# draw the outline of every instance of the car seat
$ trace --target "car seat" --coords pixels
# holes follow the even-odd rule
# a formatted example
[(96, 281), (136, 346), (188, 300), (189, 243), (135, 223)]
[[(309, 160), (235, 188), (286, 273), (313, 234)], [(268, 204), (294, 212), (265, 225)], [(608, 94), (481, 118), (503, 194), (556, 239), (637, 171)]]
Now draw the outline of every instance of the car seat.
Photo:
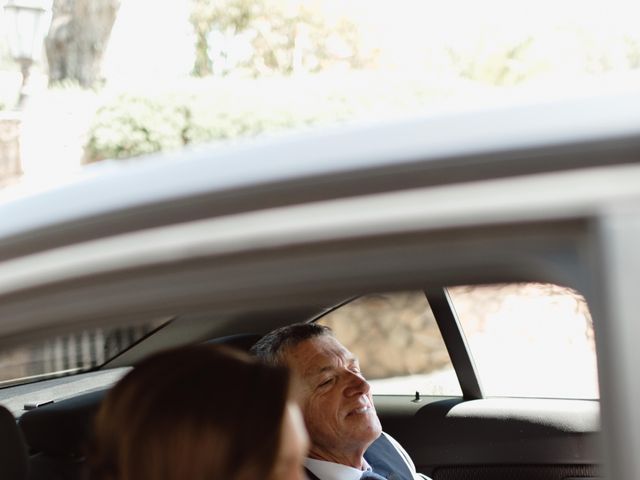
[(0, 478), (3, 480), (26, 480), (28, 471), (27, 450), (23, 437), (12, 413), (3, 406), (0, 406)]

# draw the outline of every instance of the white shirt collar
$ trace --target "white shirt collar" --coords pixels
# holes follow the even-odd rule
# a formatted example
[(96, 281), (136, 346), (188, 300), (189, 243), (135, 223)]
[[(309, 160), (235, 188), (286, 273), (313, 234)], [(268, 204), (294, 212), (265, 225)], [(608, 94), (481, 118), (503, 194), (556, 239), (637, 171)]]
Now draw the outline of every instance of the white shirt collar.
[(362, 470), (348, 466), (331, 462), (316, 459), (306, 458), (305, 461), (305, 467), (309, 470), (321, 480), (359, 480), (364, 472), (371, 469), (367, 462), (363, 459), (365, 470)]

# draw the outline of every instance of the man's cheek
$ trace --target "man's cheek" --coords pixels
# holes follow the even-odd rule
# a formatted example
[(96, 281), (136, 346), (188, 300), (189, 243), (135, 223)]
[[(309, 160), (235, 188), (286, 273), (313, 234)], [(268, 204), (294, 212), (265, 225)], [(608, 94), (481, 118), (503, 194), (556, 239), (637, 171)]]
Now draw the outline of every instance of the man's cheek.
[(307, 425), (311, 425), (317, 423), (321, 417), (317, 417), (318, 413), (315, 408), (315, 405), (311, 403), (306, 403), (302, 409), (303, 413), (304, 420)]

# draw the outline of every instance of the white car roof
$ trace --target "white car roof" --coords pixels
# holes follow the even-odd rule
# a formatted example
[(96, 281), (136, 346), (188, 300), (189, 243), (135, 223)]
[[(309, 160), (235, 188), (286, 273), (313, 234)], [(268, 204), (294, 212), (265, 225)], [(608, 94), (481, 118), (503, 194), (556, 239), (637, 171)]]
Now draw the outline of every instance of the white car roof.
[[(487, 110), (441, 112), (430, 116), (263, 139), (236, 145), (203, 147), (131, 161), (109, 161), (87, 167), (80, 177), (63, 185), (34, 195), (8, 200), (0, 204), (0, 258), (3, 240), (58, 225), (97, 218), (102, 215), (193, 199), (203, 195), (229, 196), (231, 192), (252, 192), (261, 194), (240, 209), (260, 209), (266, 198), (276, 195), (284, 184), (299, 191), (306, 187), (323, 188), (316, 198), (331, 198), (342, 194), (332, 184), (352, 182), (352, 188), (368, 191), (395, 189), (396, 185), (385, 184), (384, 176), (405, 174), (406, 180), (420, 171), (422, 184), (446, 183), (458, 179), (470, 179), (629, 161), (634, 161), (622, 152), (605, 157), (584, 155), (594, 144), (599, 151), (611, 148), (616, 152), (640, 143), (640, 92), (627, 92), (598, 97), (588, 97), (536, 104), (499, 107)], [(285, 200), (297, 204), (296, 194)], [(133, 222), (123, 229), (137, 229)], [(554, 156), (544, 155), (554, 148)]]

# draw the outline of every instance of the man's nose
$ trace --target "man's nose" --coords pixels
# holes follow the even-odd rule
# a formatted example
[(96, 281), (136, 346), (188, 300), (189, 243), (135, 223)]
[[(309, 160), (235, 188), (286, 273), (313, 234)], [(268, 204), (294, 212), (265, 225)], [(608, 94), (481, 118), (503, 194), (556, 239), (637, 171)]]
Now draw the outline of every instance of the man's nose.
[(370, 387), (368, 383), (362, 376), (349, 371), (344, 374), (347, 375), (347, 385), (345, 389), (345, 395), (349, 396), (366, 394), (370, 391)]

